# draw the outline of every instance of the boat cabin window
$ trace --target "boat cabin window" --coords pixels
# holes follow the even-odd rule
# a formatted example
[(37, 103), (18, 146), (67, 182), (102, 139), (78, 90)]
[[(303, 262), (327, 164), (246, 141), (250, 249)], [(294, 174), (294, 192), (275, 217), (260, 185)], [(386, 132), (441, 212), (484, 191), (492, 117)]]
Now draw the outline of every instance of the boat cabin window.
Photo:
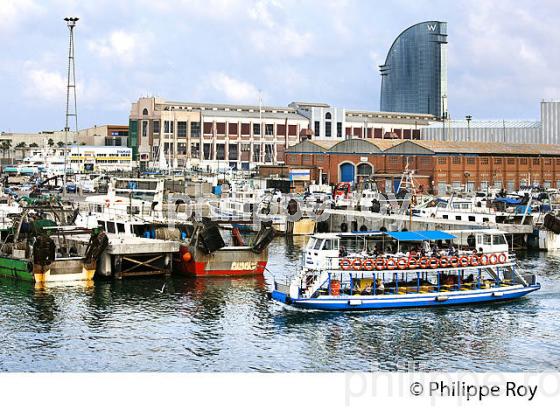
[(109, 222), (108, 220), (107, 225), (107, 232), (110, 233), (114, 233), (116, 232), (115, 227), (115, 223), (113, 222)]
[(483, 244), (486, 245), (492, 245), (491, 236), (492, 235), (484, 235), (483, 238)]
[(117, 223), (117, 232), (120, 233), (125, 233), (125, 225), (122, 223)]
[(328, 239), (324, 241), (322, 248), (324, 250), (334, 250), (338, 249), (337, 243), (336, 243), (337, 241), (333, 239)]
[(321, 249), (321, 246), (323, 242), (322, 240), (316, 240), (316, 241), (313, 247), (314, 250), (318, 250)]
[(462, 219), (463, 218), (459, 215), (458, 214), (455, 218), (456, 220), (461, 221)]
[(106, 230), (105, 222), (103, 221), (98, 221), (98, 226), (102, 228), (104, 230)]
[(468, 217), (469, 221), (474, 222), (475, 222), (475, 216), (470, 216)]
[(493, 235), (493, 244), (496, 245), (503, 245), (507, 244), (507, 242), (504, 236), (505, 235)]

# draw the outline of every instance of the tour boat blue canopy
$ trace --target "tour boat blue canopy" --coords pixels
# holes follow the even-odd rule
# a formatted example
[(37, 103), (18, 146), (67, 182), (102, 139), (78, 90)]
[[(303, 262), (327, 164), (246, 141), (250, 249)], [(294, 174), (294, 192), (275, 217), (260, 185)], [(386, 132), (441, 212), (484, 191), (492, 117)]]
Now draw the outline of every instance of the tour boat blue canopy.
[(386, 232), (387, 235), (399, 241), (425, 241), (448, 240), (456, 238), (456, 236), (450, 234), (442, 231), (405, 231), (403, 232), (397, 231), (393, 232)]
[(522, 201), (521, 199), (517, 199), (506, 197), (499, 197), (495, 199), (496, 202), (500, 202), (504, 203), (508, 205), (518, 205), (522, 203)]

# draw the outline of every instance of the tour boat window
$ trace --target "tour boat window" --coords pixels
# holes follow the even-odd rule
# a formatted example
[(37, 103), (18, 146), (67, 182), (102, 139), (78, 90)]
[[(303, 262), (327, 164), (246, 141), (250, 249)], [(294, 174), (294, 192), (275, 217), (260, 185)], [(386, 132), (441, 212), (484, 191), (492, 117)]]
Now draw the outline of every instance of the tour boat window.
[(459, 215), (458, 214), (455, 218), (456, 220), (461, 221), (462, 219), (463, 218)]
[(315, 245), (315, 244), (317, 241), (317, 239), (313, 238), (312, 237), (308, 245), (309, 250), (310, 249), (313, 249)]
[(507, 242), (504, 236), (505, 235), (494, 235), (493, 238), (493, 244), (496, 245), (503, 245), (507, 244)]
[(489, 222), (489, 218), (483, 218), (483, 222)]
[(335, 240), (331, 239), (327, 239), (326, 241), (325, 239), (322, 249), (325, 250), (334, 250), (338, 248), (335, 245)]
[(116, 232), (115, 229), (115, 223), (113, 222), (107, 222), (107, 232), (111, 233), (115, 233)]
[(316, 240), (316, 241), (313, 248), (315, 250), (317, 250), (321, 249), (321, 245), (323, 241), (321, 240)]
[(123, 223), (117, 223), (117, 229), (118, 233), (124, 233), (125, 231), (125, 227)]
[(485, 245), (489, 245), (493, 244), (491, 242), (491, 236), (489, 235), (484, 235), (483, 238), (483, 244)]
[(475, 222), (475, 216), (469, 216), (468, 219), (469, 217), (469, 221), (474, 222)]
[(445, 215), (442, 215), (442, 219), (448, 219), (448, 215), (447, 214), (443, 214)]

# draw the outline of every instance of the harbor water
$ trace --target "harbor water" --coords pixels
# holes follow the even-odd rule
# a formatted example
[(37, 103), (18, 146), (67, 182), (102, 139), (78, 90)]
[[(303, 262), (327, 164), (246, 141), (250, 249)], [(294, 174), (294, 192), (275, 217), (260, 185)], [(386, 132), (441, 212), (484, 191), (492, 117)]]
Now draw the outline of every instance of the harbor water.
[(498, 304), (448, 308), (395, 310), (344, 313), (300, 311), (271, 302), (267, 295), (273, 276), (280, 277), (293, 273), (298, 267), (305, 238), (278, 238), (271, 244), (268, 270), (264, 278), (190, 278), (180, 277), (129, 279), (121, 281), (96, 281), (93, 285), (35, 289), (32, 284), (4, 279), (0, 280), (0, 371), (156, 371), (160, 372), (283, 371), (323, 372), (340, 371), (376, 371), (380, 370), (533, 372), (560, 371), (560, 253), (537, 253), (519, 254), (520, 264), (525, 270), (539, 274), (542, 289), (521, 300)]

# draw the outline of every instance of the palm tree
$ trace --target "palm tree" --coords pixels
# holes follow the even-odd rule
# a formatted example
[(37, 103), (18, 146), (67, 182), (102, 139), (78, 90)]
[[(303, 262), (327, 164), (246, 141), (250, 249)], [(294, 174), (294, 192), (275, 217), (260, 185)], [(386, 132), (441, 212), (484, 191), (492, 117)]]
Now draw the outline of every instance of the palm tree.
[(25, 142), (21, 142), (19, 143), (14, 147), (17, 148), (25, 148), (27, 144)]
[(62, 141), (58, 141), (57, 144), (59, 148), (62, 148), (64, 146), (64, 142)]
[(38, 144), (34, 142), (35, 143), (32, 143), (28, 146), (31, 148), (36, 148), (40, 146)]
[(6, 151), (9, 151), (11, 147), (12, 143), (12, 141), (10, 140), (3, 140), (0, 145), (0, 149), (2, 150), (3, 156), (4, 158), (6, 155)]
[(50, 139), (49, 137), (48, 142), (49, 147), (55, 146), (54, 145), (54, 141), (51, 137)]

